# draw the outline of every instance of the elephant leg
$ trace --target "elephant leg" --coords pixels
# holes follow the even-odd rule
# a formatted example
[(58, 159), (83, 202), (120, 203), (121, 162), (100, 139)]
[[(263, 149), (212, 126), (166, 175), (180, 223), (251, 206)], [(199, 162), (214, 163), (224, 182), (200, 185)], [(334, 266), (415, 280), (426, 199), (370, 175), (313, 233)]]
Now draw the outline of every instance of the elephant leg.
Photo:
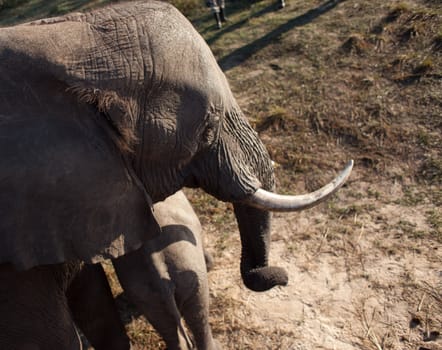
[(107, 279), (104, 270), (100, 264), (90, 265), (86, 264), (74, 278), (67, 291), (68, 302), (75, 322), (81, 330), (95, 350), (126, 350), (130, 349), (130, 342), (120, 317)]
[[(194, 338), (196, 349), (203, 350), (220, 350), (221, 346), (213, 337), (209, 321), (209, 293), (207, 277), (208, 276), (199, 274), (199, 277), (194, 276), (195, 280), (197, 280), (198, 286), (194, 292), (190, 294), (186, 293), (185, 299), (183, 303), (181, 303), (180, 310), (181, 313)], [(180, 290), (183, 294), (186, 291), (179, 289), (177, 299), (180, 299)]]
[(75, 326), (70, 313), (65, 295), (65, 287), (68, 283), (68, 278), (65, 269), (65, 264), (41, 266), (25, 271), (17, 271), (11, 265), (3, 264), (0, 269), (0, 349), (31, 350), (51, 350), (55, 349), (78, 350), (82, 348)]
[(117, 259), (113, 260), (114, 267), (120, 283), (128, 297), (143, 314), (162, 337), (166, 343), (168, 350), (186, 350), (193, 349), (192, 343), (183, 326), (179, 312), (174, 299), (175, 290), (174, 285), (168, 276), (167, 272), (167, 268), (161, 258), (162, 257), (151, 255), (142, 249), (125, 255)]
[(134, 302), (165, 342), (168, 350), (184, 350), (197, 349), (193, 345), (185, 329), (176, 306), (173, 294), (169, 293), (168, 295), (162, 294), (149, 294), (152, 298), (148, 304), (138, 299), (134, 300)]

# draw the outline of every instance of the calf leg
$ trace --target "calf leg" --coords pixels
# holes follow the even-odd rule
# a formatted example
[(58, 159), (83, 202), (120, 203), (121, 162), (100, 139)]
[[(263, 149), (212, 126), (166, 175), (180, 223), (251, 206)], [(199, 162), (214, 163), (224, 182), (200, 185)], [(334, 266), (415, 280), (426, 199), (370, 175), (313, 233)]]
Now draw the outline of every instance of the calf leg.
[(183, 326), (179, 312), (174, 299), (175, 292), (175, 288), (169, 276), (161, 254), (149, 254), (144, 248), (126, 255), (114, 260), (113, 263), (119, 280), (125, 292), (129, 298), (143, 314), (166, 342), (168, 350), (188, 350), (193, 348), (192, 344)]
[[(178, 289), (177, 300), (182, 299), (183, 301), (180, 306), (180, 311), (194, 338), (196, 349), (207, 350), (220, 350), (221, 346), (213, 337), (209, 321), (209, 291), (206, 271), (201, 271), (197, 275), (195, 272), (187, 273), (186, 279), (195, 281), (193, 290), (190, 294), (185, 288)], [(180, 294), (185, 294), (182, 298)]]

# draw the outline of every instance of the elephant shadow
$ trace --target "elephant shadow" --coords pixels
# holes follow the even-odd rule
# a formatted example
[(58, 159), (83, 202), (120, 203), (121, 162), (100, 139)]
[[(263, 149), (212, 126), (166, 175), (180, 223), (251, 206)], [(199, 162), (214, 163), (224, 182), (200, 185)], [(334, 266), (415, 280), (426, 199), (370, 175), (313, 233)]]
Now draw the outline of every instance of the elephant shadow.
[(167, 249), (172, 245), (176, 243), (178, 244), (182, 244), (182, 242), (187, 242), (195, 246), (197, 245), (197, 240), (194, 233), (188, 226), (179, 224), (173, 224), (171, 225), (162, 226), (160, 235), (153, 239), (149, 240), (145, 244), (151, 252), (161, 252)]

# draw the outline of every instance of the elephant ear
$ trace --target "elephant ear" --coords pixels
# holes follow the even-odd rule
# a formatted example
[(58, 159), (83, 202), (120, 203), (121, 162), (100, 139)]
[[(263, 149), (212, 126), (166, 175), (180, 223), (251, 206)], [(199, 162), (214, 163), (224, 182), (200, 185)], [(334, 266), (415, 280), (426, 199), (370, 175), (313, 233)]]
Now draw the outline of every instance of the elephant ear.
[[(78, 89), (78, 85), (72, 85), (72, 66), (82, 64), (70, 56), (66, 58), (58, 50), (52, 57), (44, 47), (46, 37), (51, 37), (51, 33), (67, 33), (73, 35), (86, 36), (85, 32), (72, 32), (73, 28), (56, 28), (61, 23), (40, 26), (23, 25), (12, 29), (0, 29), (0, 89), (1, 93), (0, 108), (0, 263), (11, 263), (18, 268), (27, 269), (34, 266), (77, 260), (93, 263), (109, 258), (114, 258), (138, 248), (147, 240), (157, 235), (160, 230), (151, 212), (150, 200), (130, 166), (130, 153), (122, 150), (122, 144), (130, 145), (132, 134), (122, 135), (123, 125), (118, 123), (118, 118), (123, 121), (125, 113), (121, 113), (122, 104), (111, 98), (109, 104), (92, 100), (84, 101), (71, 89)], [(47, 41), (47, 45), (58, 49), (65, 44), (53, 45), (53, 41), (62, 40), (58, 36)], [(83, 80), (88, 92), (95, 91), (91, 82)], [(112, 120), (112, 112), (117, 121)]]

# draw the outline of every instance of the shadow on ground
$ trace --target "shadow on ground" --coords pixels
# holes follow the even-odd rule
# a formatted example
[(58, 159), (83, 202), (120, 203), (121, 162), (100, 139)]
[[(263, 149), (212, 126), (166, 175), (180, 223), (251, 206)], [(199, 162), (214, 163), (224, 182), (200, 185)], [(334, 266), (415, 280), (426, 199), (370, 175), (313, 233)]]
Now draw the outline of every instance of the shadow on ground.
[[(242, 47), (235, 50), (234, 51), (218, 60), (218, 62), (223, 71), (227, 71), (243, 63), (257, 52), (276, 40), (283, 34), (291, 30), (291, 29), (305, 25), (311, 22), (318, 17), (331, 10), (340, 3), (346, 0), (329, 0), (323, 4), (307, 12), (288, 21), (262, 37)], [(273, 6), (267, 7), (266, 8), (253, 16), (261, 15), (272, 10)], [(240, 27), (245, 23), (240, 22), (232, 26), (232, 29), (228, 28), (230, 31)], [(213, 37), (208, 40), (209, 44), (214, 42), (218, 37), (226, 32), (224, 31), (217, 37)]]
[[(275, 11), (277, 8), (278, 4), (272, 4), (246, 18), (231, 25), (227, 26), (222, 29), (217, 31), (214, 35), (206, 40), (209, 45), (213, 44), (217, 40), (224, 35), (228, 33), (239, 29), (249, 22), (251, 18), (259, 17), (267, 13)], [(227, 8), (227, 15), (237, 12), (246, 10), (243, 5), (242, 7), (232, 8), (231, 7)], [(204, 31), (201, 33), (204, 34)], [(209, 29), (213, 30), (212, 28)]]

